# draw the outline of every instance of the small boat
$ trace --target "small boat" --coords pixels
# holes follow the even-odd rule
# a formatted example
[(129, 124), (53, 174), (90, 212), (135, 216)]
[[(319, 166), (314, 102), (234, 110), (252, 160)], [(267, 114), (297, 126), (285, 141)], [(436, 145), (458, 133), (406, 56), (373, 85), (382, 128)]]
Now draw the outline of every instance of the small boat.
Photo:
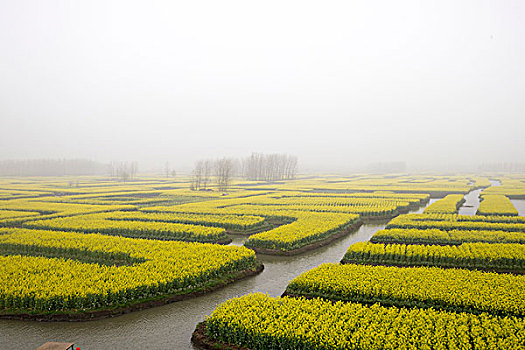
[(74, 343), (66, 342), (46, 342), (46, 343), (40, 346), (37, 350), (80, 350), (80, 347), (75, 348), (75, 347)]

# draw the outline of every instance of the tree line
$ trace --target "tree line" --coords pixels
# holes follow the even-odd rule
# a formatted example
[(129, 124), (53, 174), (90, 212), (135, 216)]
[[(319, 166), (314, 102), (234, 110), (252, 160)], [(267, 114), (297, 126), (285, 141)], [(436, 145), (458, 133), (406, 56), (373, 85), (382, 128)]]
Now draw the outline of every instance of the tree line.
[(479, 166), (479, 170), (483, 171), (504, 172), (509, 173), (507, 172), (516, 173), (525, 173), (525, 162), (489, 162), (491, 163), (485, 162), (487, 163), (483, 163)]
[(192, 178), (190, 186), (191, 190), (209, 190), (211, 185), (215, 182), (218, 190), (224, 192), (229, 188), (233, 177), (238, 175), (247, 180), (272, 181), (294, 179), (297, 174), (298, 166), (298, 157), (285, 154), (269, 154), (253, 153), (248, 157), (240, 159), (230, 158), (223, 158), (215, 160), (207, 159), (197, 161), (192, 172)]
[(102, 163), (87, 159), (30, 159), (28, 160), (6, 160), (0, 161), (0, 176), (73, 176), (96, 175), (110, 175), (115, 181), (129, 181), (135, 179), (138, 171), (138, 162), (113, 161), (109, 163)]
[(245, 179), (252, 180), (274, 181), (281, 180), (294, 179), (297, 173), (298, 163), (298, 157), (285, 154), (270, 154), (252, 153), (252, 155), (246, 158), (242, 159), (241, 163), (242, 169), (242, 175)]
[(0, 161), (0, 176), (59, 176), (72, 175), (76, 176), (83, 175), (102, 175), (107, 174), (109, 165), (86, 159), (33, 159), (23, 160), (15, 159), (13, 160), (6, 160)]
[(138, 170), (138, 163), (135, 161), (131, 162), (121, 161), (112, 161), (109, 165), (111, 179), (112, 178), (115, 180), (124, 182), (134, 180), (136, 177)]

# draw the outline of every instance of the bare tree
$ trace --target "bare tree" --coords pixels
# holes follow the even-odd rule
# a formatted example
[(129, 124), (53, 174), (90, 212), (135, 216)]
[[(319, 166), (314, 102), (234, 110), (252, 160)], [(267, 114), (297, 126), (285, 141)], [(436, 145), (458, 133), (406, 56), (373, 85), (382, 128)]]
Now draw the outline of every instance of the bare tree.
[(128, 181), (133, 180), (136, 176), (138, 169), (138, 162), (125, 162), (119, 161), (121, 162), (112, 161), (110, 164), (111, 173), (111, 177), (119, 181), (125, 182)]
[(197, 191), (201, 189), (203, 173), (204, 163), (202, 160), (198, 160), (195, 164), (194, 168), (192, 172), (192, 178), (190, 186), (190, 189), (194, 190), (198, 190)]
[(135, 162), (131, 162), (130, 168), (130, 176), (131, 180), (135, 179), (136, 175), (138, 171), (138, 162), (134, 161)]
[(242, 160), (242, 174), (246, 179), (255, 180), (273, 181), (277, 180), (292, 179), (296, 177), (298, 161), (297, 157), (284, 154), (272, 154), (266, 155), (258, 153), (252, 153), (251, 156)]
[(176, 175), (176, 171), (170, 167), (170, 163), (166, 161), (164, 170), (166, 177), (166, 178), (175, 177)]
[(226, 192), (231, 185), (231, 181), (234, 175), (234, 165), (235, 163), (233, 159), (229, 158), (223, 158), (215, 161), (215, 171), (218, 190), (222, 192)]
[(208, 185), (211, 181), (211, 177), (213, 172), (214, 164), (215, 163), (211, 160), (207, 159), (207, 160), (202, 161), (202, 187), (205, 191), (206, 190)]
[(295, 156), (288, 156), (288, 158), (285, 167), (285, 175), (287, 179), (293, 179), (296, 177), (298, 169), (298, 158)]
[(230, 187), (231, 181), (237, 169), (240, 169), (240, 172), (244, 178), (252, 180), (274, 181), (295, 178), (297, 171), (297, 167), (298, 161), (297, 157), (284, 154), (272, 154), (266, 155), (258, 153), (252, 153), (249, 157), (242, 159), (224, 158), (213, 161), (211, 160), (200, 160), (196, 162), (192, 174), (192, 178), (190, 188), (193, 190), (207, 190), (211, 180), (211, 175), (214, 174), (217, 185), (219, 191), (225, 191)]

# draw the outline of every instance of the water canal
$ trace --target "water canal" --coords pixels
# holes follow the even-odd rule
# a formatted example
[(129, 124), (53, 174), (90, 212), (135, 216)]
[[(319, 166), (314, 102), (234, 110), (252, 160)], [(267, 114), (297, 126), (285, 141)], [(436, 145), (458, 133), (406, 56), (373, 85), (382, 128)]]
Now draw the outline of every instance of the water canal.
[[(190, 339), (195, 326), (214, 310), (217, 305), (231, 298), (253, 292), (263, 292), (275, 297), (282, 294), (290, 280), (307, 270), (326, 262), (339, 262), (350, 245), (356, 242), (368, 240), (376, 231), (385, 227), (387, 221), (363, 225), (356, 231), (322, 248), (293, 257), (259, 256), (266, 267), (261, 274), (238, 282), (204, 296), (113, 318), (86, 322), (58, 323), (47, 323), (0, 320), (0, 349), (35, 349), (47, 340), (72, 341), (82, 346), (82, 350), (109, 349), (193, 349)], [(232, 244), (242, 244), (245, 238), (237, 236)], [(412, 212), (421, 213), (425, 208), (421, 208)], [(428, 205), (438, 200), (432, 199)]]

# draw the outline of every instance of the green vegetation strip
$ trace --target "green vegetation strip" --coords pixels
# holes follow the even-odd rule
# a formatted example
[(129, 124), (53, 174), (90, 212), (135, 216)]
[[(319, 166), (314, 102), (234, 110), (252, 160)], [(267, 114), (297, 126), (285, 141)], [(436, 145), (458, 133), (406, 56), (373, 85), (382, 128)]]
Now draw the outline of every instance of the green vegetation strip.
[(0, 256), (8, 256), (13, 255), (37, 257), (56, 258), (68, 260), (73, 260), (84, 263), (111, 266), (130, 266), (147, 261), (143, 258), (132, 257), (128, 254), (119, 252), (114, 252), (92, 251), (84, 249), (72, 248), (62, 248), (33, 245), (3, 243), (0, 246)]
[(162, 213), (152, 212), (150, 213), (138, 211), (123, 211), (121, 212), (114, 212), (107, 216), (108, 220), (148, 221), (165, 222), (191, 224), (215, 227), (222, 227), (228, 229), (246, 230), (247, 229), (259, 226), (263, 223), (264, 217), (248, 215), (216, 214), (206, 214), (180, 213)]
[[(211, 286), (237, 279), (247, 273), (260, 270), (261, 265), (256, 259), (254, 251), (245, 248), (212, 244), (158, 241), (68, 232), (2, 228), (0, 236), (0, 245), (7, 251), (17, 249), (23, 254), (0, 254), (0, 315), (26, 314), (43, 315), (53, 313), (84, 313), (95, 310), (111, 310), (124, 305), (140, 304), (145, 301), (161, 299), (171, 295), (184, 295), (207, 289)], [(88, 260), (99, 256), (103, 262), (116, 256), (120, 259), (129, 256), (133, 264), (114, 264), (88, 263), (75, 259), (48, 257), (52, 251), (61, 256), (68, 253), (77, 254), (84, 250)]]
[(384, 229), (376, 232), (370, 240), (372, 243), (427, 244), (458, 245), (464, 243), (474, 242), (497, 243), (514, 243), (525, 244), (525, 232), (519, 232), (494, 231), (474, 230), (448, 230), (450, 231), (435, 229)]
[(229, 300), (219, 306), (206, 321), (205, 333), (208, 338), (216, 341), (217, 348), (221, 348), (219, 343), (228, 343), (254, 350), (267, 349), (393, 349), (525, 349), (524, 339), (525, 325), (523, 319), (511, 316), (503, 317), (484, 314), (459, 313), (429, 309), (411, 309), (392, 307), (384, 307), (377, 304), (368, 306), (357, 303), (332, 302), (319, 299), (289, 298), (274, 298), (261, 294), (253, 294)]
[(68, 231), (74, 231), (86, 233), (96, 233), (134, 238), (143, 238), (161, 240), (171, 240), (210, 243), (228, 243), (232, 241), (226, 234), (224, 228), (209, 227), (187, 224), (165, 222), (149, 221), (144, 221), (110, 220), (109, 217), (116, 214), (110, 213), (98, 213), (94, 214), (89, 214), (26, 222), (22, 225), (28, 228), (49, 230)]
[(332, 236), (348, 231), (350, 231), (359, 226), (361, 222), (358, 215), (349, 214), (321, 215), (310, 214), (313, 218), (309, 220), (298, 220), (290, 224), (281, 226), (272, 230), (252, 235), (244, 244), (246, 247), (272, 254), (272, 251), (276, 253), (298, 250), (304, 247), (318, 243), (328, 239)]
[(452, 194), (446, 196), (446, 197), (435, 202), (429, 206), (424, 210), (424, 213), (445, 213), (452, 214), (457, 212), (459, 208), (465, 201), (463, 194)]
[(350, 246), (341, 262), (346, 263), (403, 266), (433, 266), (451, 268), (478, 269), (499, 272), (525, 273), (525, 245), (517, 244), (466, 243), (456, 246), (424, 245), (398, 244), (378, 244), (367, 242), (359, 242)]
[(484, 216), (473, 216), (469, 217), (454, 215), (438, 215), (416, 214), (399, 215), (389, 222), (386, 228), (426, 229), (431, 229), (433, 228), (447, 231), (452, 230), (491, 230), (513, 232), (525, 232), (525, 222), (522, 220), (507, 220), (497, 217), (484, 219)]
[(286, 294), (295, 296), (320, 297), (331, 300), (352, 301), (366, 303), (379, 303), (386, 305), (443, 309), (451, 311), (466, 311), (478, 313), (484, 312), (503, 316), (512, 315), (521, 317), (525, 315), (525, 300), (522, 296), (525, 286), (525, 276), (518, 276), (460, 269), (445, 269), (434, 267), (420, 267), (410, 268), (357, 265), (324, 264), (297, 276), (287, 287)]
[(518, 215), (518, 211), (507, 197), (503, 195), (484, 195), (476, 214), (485, 215), (501, 215), (516, 216)]

